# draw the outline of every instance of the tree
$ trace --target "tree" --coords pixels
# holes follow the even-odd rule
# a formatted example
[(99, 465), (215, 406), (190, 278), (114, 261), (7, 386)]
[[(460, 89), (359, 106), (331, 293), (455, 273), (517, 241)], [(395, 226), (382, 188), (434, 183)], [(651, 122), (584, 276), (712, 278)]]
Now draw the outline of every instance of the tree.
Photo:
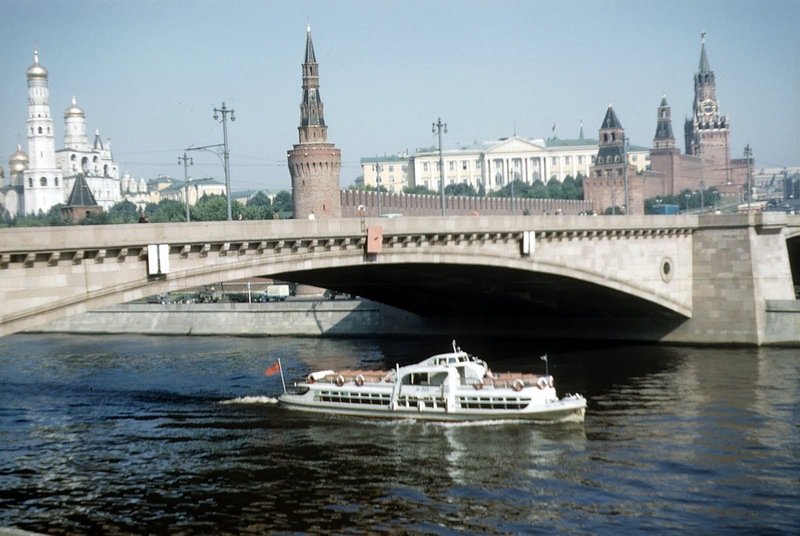
[(280, 191), (275, 197), (272, 202), (272, 211), (279, 219), (293, 218), (293, 201), (292, 194), (287, 191)]
[(272, 219), (272, 202), (265, 192), (260, 191), (248, 200), (243, 208), (243, 217), (248, 220), (257, 220)]
[(418, 185), (413, 187), (407, 186), (403, 188), (403, 192), (407, 194), (424, 195), (438, 195), (438, 193), (422, 185)]
[(162, 199), (157, 205), (149, 204), (145, 210), (148, 221), (155, 223), (186, 221), (186, 211), (185, 204), (179, 201), (167, 199)]
[(108, 211), (108, 223), (116, 224), (133, 223), (137, 222), (139, 216), (138, 211), (135, 205), (129, 201), (125, 200), (114, 204)]
[(444, 191), (445, 195), (462, 196), (477, 196), (478, 194), (474, 187), (467, 183), (458, 183), (454, 184), (450, 184), (446, 186)]
[(562, 184), (559, 180), (553, 177), (548, 181), (546, 188), (548, 193), (548, 197), (554, 199), (565, 199)]

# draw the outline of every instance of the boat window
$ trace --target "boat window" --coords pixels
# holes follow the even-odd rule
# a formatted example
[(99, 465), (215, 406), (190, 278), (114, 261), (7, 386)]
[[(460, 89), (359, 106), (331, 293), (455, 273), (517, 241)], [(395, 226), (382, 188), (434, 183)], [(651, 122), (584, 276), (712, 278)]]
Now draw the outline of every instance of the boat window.
[(447, 372), (434, 373), (436, 374), (431, 376), (429, 381), (430, 385), (439, 386), (443, 384), (446, 380), (448, 376)]

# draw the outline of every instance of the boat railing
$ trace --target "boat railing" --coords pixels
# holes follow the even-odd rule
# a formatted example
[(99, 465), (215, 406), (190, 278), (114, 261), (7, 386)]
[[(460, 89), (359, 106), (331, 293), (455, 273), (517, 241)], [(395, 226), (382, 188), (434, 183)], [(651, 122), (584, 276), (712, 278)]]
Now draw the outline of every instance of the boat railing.
[(352, 382), (359, 385), (370, 384), (391, 383), (393, 380), (393, 371), (359, 370), (340, 370), (316, 380), (317, 382), (328, 383), (339, 385)]
[(548, 378), (545, 376), (529, 373), (502, 372), (504, 373), (489, 373), (481, 379), (467, 378), (461, 381), (461, 385), (476, 386), (476, 388), (488, 387), (501, 388), (514, 388), (521, 380), (523, 387), (535, 386), (539, 386), (542, 380), (549, 384)]

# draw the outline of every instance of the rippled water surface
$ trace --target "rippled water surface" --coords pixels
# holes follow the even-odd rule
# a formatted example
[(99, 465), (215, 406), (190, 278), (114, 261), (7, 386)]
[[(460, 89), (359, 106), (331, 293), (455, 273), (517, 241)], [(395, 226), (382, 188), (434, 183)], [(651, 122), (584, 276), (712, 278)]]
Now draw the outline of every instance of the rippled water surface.
[(280, 356), (289, 380), (320, 368), (355, 367), (386, 368), (447, 350), (448, 341), (425, 339), (412, 341), (17, 335), (0, 339), (0, 525), (47, 533), (198, 534), (288, 532), (551, 533), (623, 533), (638, 531), (744, 534), (800, 533), (800, 351), (784, 349), (701, 349), (682, 347), (631, 346), (577, 349), (543, 343), (461, 341), (463, 347), (484, 357), (495, 370), (543, 371), (539, 355), (547, 351), (559, 394), (581, 392), (590, 402), (584, 425), (535, 425), (523, 423), (449, 424), (386, 422), (308, 415), (285, 411), (273, 403), (282, 390), (279, 376), (263, 377), (263, 369)]

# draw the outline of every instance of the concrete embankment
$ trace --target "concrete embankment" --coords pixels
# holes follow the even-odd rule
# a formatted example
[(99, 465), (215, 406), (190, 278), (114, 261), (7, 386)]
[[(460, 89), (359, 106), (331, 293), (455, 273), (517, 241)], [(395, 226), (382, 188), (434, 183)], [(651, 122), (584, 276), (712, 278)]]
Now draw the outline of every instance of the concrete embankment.
[(293, 300), (284, 302), (258, 303), (176, 304), (122, 304), (61, 319), (35, 330), (41, 332), (116, 334), (191, 335), (288, 336), (343, 336), (404, 335), (429, 333), (420, 317), (382, 304), (364, 300), (318, 301)]

